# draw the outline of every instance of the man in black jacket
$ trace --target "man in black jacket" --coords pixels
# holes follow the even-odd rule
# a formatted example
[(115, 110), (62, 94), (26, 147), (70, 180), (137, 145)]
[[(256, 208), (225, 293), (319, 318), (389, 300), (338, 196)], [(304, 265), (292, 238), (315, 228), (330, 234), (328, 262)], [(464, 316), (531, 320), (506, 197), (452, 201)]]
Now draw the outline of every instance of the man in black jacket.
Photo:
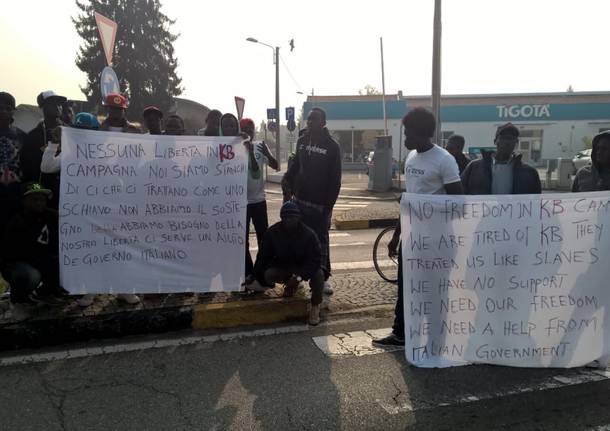
[(6, 92), (0, 92), (0, 234), (4, 231), (6, 225), (19, 210), (21, 197), (21, 185), (23, 176), (21, 163), (22, 157), (22, 152), (27, 140), (27, 135), (20, 129), (13, 126), (13, 117), (16, 104), (15, 98), (10, 94)]
[(519, 129), (510, 122), (497, 128), (495, 139), (496, 153), (482, 152), (483, 157), (470, 163), (462, 174), (461, 178), (465, 194), (474, 195), (527, 194), (541, 194), (541, 183), (537, 170), (521, 161), (521, 155), (513, 153), (518, 143)]
[(572, 185), (572, 192), (577, 192), (600, 191), (610, 190), (610, 131), (604, 131), (595, 136), (592, 143), (591, 164), (583, 167), (577, 172)]
[(39, 183), (32, 182), (25, 185), (23, 193), (23, 210), (10, 221), (4, 233), (2, 253), (3, 263), (2, 271), (11, 286), (11, 303), (16, 304), (25, 304), (36, 302), (55, 304), (59, 302), (58, 297), (68, 293), (59, 286), (59, 271), (58, 218), (57, 212), (47, 208), (47, 203), (51, 195), (51, 191), (42, 187)]
[[(285, 175), (283, 185), (287, 190), (287, 196), (293, 196), (301, 212), (303, 222), (316, 233), (320, 242), (322, 255), (322, 264), (326, 280), (330, 277), (331, 269), (329, 247), (329, 232), (332, 212), (340, 191), (342, 170), (340, 148), (338, 144), (334, 141), (326, 127), (326, 112), (320, 108), (313, 108), (307, 118), (307, 130), (298, 138), (296, 154)], [(324, 293), (330, 294), (334, 293), (329, 283), (325, 282)]]
[(28, 138), (22, 154), (22, 167), (24, 178), (24, 182), (39, 181), (48, 189), (53, 193), (49, 205), (52, 208), (57, 209), (59, 205), (59, 173), (49, 174), (41, 174), (41, 166), (42, 156), (45, 148), (48, 143), (53, 141), (53, 132), (56, 127), (64, 125), (61, 120), (62, 114), (62, 106), (67, 100), (64, 96), (60, 96), (52, 91), (44, 91), (39, 94), (37, 98), (37, 104), (42, 110), (44, 119), (28, 133)]
[(324, 281), (324, 274), (321, 267), (321, 253), (320, 246), (316, 233), (302, 222), (300, 209), (294, 202), (288, 202), (283, 205), (280, 213), (281, 221), (270, 227), (266, 232), (263, 238), (262, 245), (257, 257), (254, 272), (257, 283), (251, 283), (246, 287), (255, 286), (252, 290), (258, 291), (263, 290), (265, 286), (272, 286), (276, 283), (284, 283), (286, 296), (293, 295), (301, 282), (309, 280), (309, 284), (312, 291), (310, 316), (308, 321), (312, 325), (317, 325), (320, 320), (320, 305), (322, 301)]
[(458, 166), (460, 175), (461, 175), (471, 161), (463, 152), (465, 144), (465, 140), (463, 136), (454, 134), (449, 137), (447, 142), (446, 149), (455, 159)]

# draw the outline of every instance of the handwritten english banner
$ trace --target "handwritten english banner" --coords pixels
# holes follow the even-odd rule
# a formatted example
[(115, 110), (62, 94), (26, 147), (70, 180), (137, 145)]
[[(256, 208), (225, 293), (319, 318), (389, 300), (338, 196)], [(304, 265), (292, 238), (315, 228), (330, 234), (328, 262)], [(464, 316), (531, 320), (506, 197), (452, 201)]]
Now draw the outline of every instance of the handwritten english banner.
[(480, 363), (522, 367), (579, 367), (596, 360), (607, 363), (610, 350), (610, 192), (571, 194), (478, 196), (456, 196), (404, 194), (401, 203), (403, 285), (407, 361), (419, 367), (443, 367)]

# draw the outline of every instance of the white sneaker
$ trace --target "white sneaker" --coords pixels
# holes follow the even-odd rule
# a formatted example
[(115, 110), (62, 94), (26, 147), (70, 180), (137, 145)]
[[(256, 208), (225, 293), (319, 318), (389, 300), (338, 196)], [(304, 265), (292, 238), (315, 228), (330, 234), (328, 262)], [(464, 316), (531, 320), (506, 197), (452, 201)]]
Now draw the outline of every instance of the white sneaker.
[(265, 292), (268, 288), (264, 286), (263, 286), (255, 279), (253, 282), (245, 285), (246, 290), (254, 292)]
[(88, 307), (93, 304), (95, 296), (96, 295), (90, 294), (86, 294), (80, 298), (76, 301), (79, 306), (84, 308)]
[(330, 283), (329, 281), (325, 281), (324, 284), (323, 293), (326, 295), (331, 295), (334, 293), (334, 289), (332, 288)]
[(131, 305), (139, 304), (141, 301), (139, 297), (137, 295), (133, 294), (118, 294), (117, 297), (119, 300)]
[(311, 306), (309, 318), (309, 324), (313, 326), (319, 325), (320, 321), (320, 305), (314, 305), (312, 304)]

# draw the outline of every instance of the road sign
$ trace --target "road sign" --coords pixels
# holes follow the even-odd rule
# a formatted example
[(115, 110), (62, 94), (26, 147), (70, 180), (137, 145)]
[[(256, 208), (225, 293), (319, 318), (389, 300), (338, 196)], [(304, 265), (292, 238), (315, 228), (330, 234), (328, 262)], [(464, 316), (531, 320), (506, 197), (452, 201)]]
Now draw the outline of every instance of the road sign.
[(275, 132), (277, 129), (277, 123), (273, 121), (269, 121), (267, 127), (268, 131)]
[(293, 121), (294, 123), (295, 115), (295, 108), (293, 107), (287, 107), (286, 110), (286, 119), (288, 122)]
[(271, 108), (267, 109), (267, 118), (268, 120), (272, 120), (277, 119), (276, 110), (275, 108)]
[(287, 123), (287, 129), (291, 132), (293, 132), (296, 128), (296, 124), (294, 120), (295, 119), (289, 119)]
[(238, 117), (238, 118), (240, 121), (243, 117), (244, 108), (245, 104), (245, 99), (235, 96), (235, 101)]
[(101, 74), (100, 81), (102, 100), (103, 102), (107, 95), (113, 93), (120, 93), (120, 87), (118, 78), (112, 67), (108, 66), (103, 69)]
[(117, 23), (102, 15), (96, 12), (95, 13), (95, 18), (100, 36), (101, 41), (108, 67), (112, 65), (112, 55), (115, 42), (116, 34), (118, 25)]

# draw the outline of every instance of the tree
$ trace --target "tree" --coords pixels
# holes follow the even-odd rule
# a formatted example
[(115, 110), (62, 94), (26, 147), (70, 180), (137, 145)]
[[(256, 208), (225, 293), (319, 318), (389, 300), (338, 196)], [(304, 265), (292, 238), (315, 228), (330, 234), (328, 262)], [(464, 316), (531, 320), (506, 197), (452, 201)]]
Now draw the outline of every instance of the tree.
[(361, 89), (358, 91), (359, 95), (380, 95), (381, 91), (377, 89), (373, 86), (369, 84), (368, 84), (363, 88), (365, 89)]
[(145, 106), (156, 105), (164, 111), (168, 111), (173, 97), (182, 94), (181, 81), (176, 72), (178, 62), (174, 55), (173, 43), (179, 36), (170, 32), (170, 26), (176, 23), (160, 11), (161, 5), (160, 0), (75, 0), (81, 12), (78, 16), (72, 19), (77, 32), (83, 41), (76, 58), (76, 65), (87, 74), (87, 84), (80, 89), (91, 103), (101, 105), (100, 74), (106, 63), (94, 16), (94, 11), (106, 16), (118, 24), (113, 60), (113, 66), (119, 78), (122, 92), (126, 94), (130, 101), (128, 112), (130, 118), (138, 120)]

